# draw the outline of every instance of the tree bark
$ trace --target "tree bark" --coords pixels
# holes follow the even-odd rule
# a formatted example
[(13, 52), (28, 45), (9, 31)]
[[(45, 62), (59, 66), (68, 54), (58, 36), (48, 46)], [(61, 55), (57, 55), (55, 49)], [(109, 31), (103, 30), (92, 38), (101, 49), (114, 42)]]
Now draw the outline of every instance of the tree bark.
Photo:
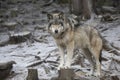
[(28, 69), (28, 75), (26, 79), (27, 80), (40, 80), (38, 78), (38, 74), (37, 69)]
[(0, 63), (0, 80), (3, 80), (8, 77), (9, 73), (10, 74), (13, 67), (14, 66), (12, 65), (17, 63), (14, 61), (10, 61), (6, 62)]
[(72, 13), (79, 16), (79, 15), (83, 15), (81, 16), (85, 18), (85, 19), (89, 19), (91, 15), (91, 7), (88, 5), (92, 5), (91, 2), (91, 0), (71, 0), (71, 7), (69, 8), (73, 8), (69, 10), (73, 12)]
[[(82, 10), (82, 0), (69, 0), (71, 5), (70, 10), (71, 11), (72, 11), (73, 14), (80, 15), (82, 12), (81, 8)], [(71, 8), (72, 8), (73, 9), (71, 9)]]
[(83, 7), (82, 14), (85, 19), (90, 19), (91, 14), (91, 10), (89, 9), (93, 8), (88, 5), (91, 5), (90, 0), (89, 1), (87, 0), (83, 0)]
[(60, 69), (58, 72), (59, 75), (58, 78), (52, 79), (53, 80), (74, 80), (75, 74), (73, 70), (71, 69)]
[(30, 39), (31, 35), (32, 36), (31, 32), (27, 31), (25, 31), (16, 33), (11, 34), (10, 32), (10, 39), (9, 43), (14, 44), (24, 42), (28, 39)]

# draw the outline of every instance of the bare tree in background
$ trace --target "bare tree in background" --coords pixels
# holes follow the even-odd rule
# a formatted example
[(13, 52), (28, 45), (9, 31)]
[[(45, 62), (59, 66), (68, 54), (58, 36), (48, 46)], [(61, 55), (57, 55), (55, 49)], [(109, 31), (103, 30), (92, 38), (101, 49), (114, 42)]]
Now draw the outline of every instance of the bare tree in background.
[(71, 8), (70, 11), (75, 14), (77, 15), (81, 15), (85, 18), (89, 19), (91, 14), (91, 5), (90, 7), (91, 3), (91, 0), (70, 0), (71, 3), (70, 4), (71, 7), (69, 8)]
[[(112, 6), (113, 7), (117, 8), (119, 13), (120, 6), (119, 3), (120, 5), (120, 0), (69, 0), (70, 8), (70, 12), (77, 15), (80, 15), (86, 19), (87, 19), (91, 18), (91, 14), (98, 14), (96, 15), (101, 14), (103, 14), (107, 12), (107, 9), (106, 12), (103, 8), (103, 6), (107, 6), (110, 8), (108, 9), (109, 11)], [(109, 7), (110, 5), (111, 7)]]

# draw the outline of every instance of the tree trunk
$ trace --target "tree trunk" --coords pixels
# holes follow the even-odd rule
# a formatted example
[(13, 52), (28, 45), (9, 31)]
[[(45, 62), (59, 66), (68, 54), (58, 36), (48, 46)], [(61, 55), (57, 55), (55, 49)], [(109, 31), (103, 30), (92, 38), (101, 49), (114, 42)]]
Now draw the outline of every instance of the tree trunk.
[(70, 5), (71, 3), (71, 7), (69, 7), (73, 9), (71, 9), (72, 13), (73, 13), (77, 15), (79, 15), (82, 13), (82, 9), (81, 11), (82, 7), (81, 3), (82, 5), (82, 0), (68, 0), (71, 1)]
[(40, 80), (38, 78), (38, 74), (37, 69), (28, 69), (28, 75), (26, 79), (27, 80)]
[(69, 8), (73, 8), (69, 10), (73, 12), (71, 13), (78, 15), (82, 15), (82, 17), (86, 18), (84, 19), (89, 19), (91, 15), (91, 7), (88, 5), (92, 5), (91, 4), (90, 0), (71, 0), (71, 7)]
[(59, 76), (56, 78), (57, 77), (50, 79), (53, 80), (74, 80), (75, 76), (75, 74), (73, 70), (71, 69), (60, 69), (58, 72)]
[(91, 13), (91, 9), (90, 4), (91, 6), (90, 0), (89, 1), (87, 0), (83, 0), (83, 7), (82, 14), (85, 19), (90, 19)]

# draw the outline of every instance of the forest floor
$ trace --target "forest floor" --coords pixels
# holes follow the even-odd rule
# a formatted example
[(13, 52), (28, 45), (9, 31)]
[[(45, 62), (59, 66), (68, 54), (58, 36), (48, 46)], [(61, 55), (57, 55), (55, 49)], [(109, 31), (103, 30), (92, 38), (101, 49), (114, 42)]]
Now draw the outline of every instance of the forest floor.
[[(5, 27), (1, 25), (0, 28), (0, 44), (1, 44), (9, 39), (8, 34), (8, 32), (13, 34), (24, 31), (28, 31), (32, 33), (32, 34), (36, 40), (34, 40), (31, 38), (24, 42), (15, 44), (7, 44), (3, 46), (0, 47), (0, 62), (4, 62), (12, 60), (16, 62), (18, 64), (15, 64), (12, 70), (13, 71), (9, 77), (5, 80), (25, 80), (27, 76), (27, 69), (32, 68), (34, 68), (38, 70), (38, 75), (40, 80), (50, 80), (52, 77), (57, 76), (57, 68), (59, 60), (59, 56), (58, 49), (51, 35), (46, 31), (47, 21), (46, 11), (49, 12), (56, 9), (62, 11), (66, 13), (69, 11), (67, 5), (59, 5), (54, 3), (48, 6), (43, 7), (45, 6), (42, 5), (46, 3), (45, 2), (44, 0), (40, 0), (35, 3), (29, 2), (24, 2), (20, 3), (12, 4), (7, 5), (7, 8), (1, 8), (0, 13), (1, 16), (0, 21), (1, 22), (0, 24), (11, 23), (16, 23), (16, 25), (14, 29), (13, 30), (9, 30), (8, 28), (7, 32)], [(120, 54), (118, 55), (102, 50), (102, 56), (105, 60), (102, 61), (102, 73), (103, 71), (102, 77), (106, 77), (103, 79), (106, 80), (109, 78), (112, 78), (108, 80), (120, 79)], [(118, 19), (113, 21), (107, 22), (100, 22), (98, 28), (102, 35), (103, 36), (111, 43), (120, 48), (120, 14), (115, 14), (111, 16), (119, 17), (118, 18)], [(84, 63), (84, 67), (83, 68), (80, 64), (76, 64), (72, 65), (78, 76), (81, 76), (85, 73), (83, 72), (88, 72), (87, 68), (88, 69), (90, 65), (86, 59), (85, 60), (83, 63)], [(39, 62), (42, 61), (40, 64), (32, 65), (33, 64)], [(108, 77), (107, 79), (105, 78)]]

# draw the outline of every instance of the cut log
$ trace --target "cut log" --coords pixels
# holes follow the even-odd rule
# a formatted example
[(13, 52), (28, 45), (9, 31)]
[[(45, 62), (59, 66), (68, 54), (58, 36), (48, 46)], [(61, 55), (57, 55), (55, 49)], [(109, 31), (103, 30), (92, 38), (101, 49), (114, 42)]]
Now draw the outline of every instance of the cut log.
[(8, 44), (9, 40), (9, 35), (5, 34), (0, 34), (0, 46), (4, 46), (4, 45)]
[(16, 25), (17, 25), (17, 22), (6, 22), (2, 24), (2, 26), (7, 28), (9, 30), (14, 30)]
[(26, 79), (27, 80), (40, 80), (38, 78), (38, 74), (37, 69), (28, 69), (28, 75)]
[(51, 79), (54, 80), (74, 80), (75, 74), (73, 70), (74, 69), (60, 69), (58, 72), (59, 76), (57, 78)]
[(16, 64), (15, 61), (10, 61), (8, 62), (0, 63), (0, 80), (2, 80), (7, 77), (10, 73), (12, 68), (13, 68), (13, 64)]
[(25, 32), (12, 33), (12, 35), (10, 32), (10, 39), (9, 43), (14, 44), (22, 42), (25, 42), (28, 38), (29, 40), (32, 35), (31, 32), (27, 31), (23, 31)]

